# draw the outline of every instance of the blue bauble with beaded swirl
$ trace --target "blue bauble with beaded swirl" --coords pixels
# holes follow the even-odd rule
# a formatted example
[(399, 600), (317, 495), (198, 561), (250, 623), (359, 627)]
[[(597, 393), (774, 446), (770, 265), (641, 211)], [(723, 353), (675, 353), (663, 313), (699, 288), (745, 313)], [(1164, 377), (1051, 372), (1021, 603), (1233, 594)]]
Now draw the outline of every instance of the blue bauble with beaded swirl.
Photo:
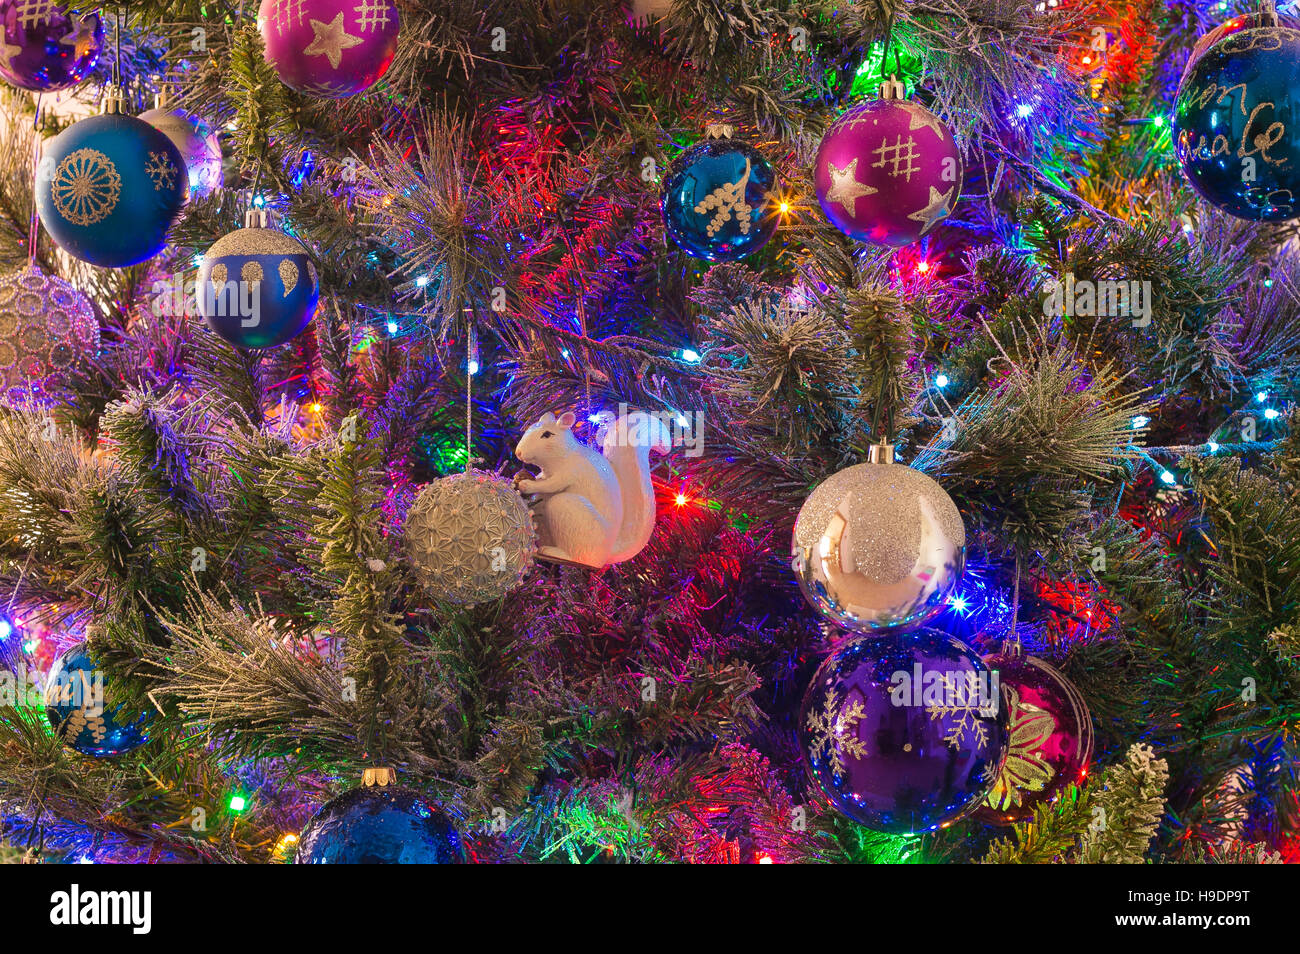
[(308, 824), (302, 833), (295, 859), (297, 864), (466, 864), (466, 853), (460, 837), (448, 816), (417, 792), (406, 788), (390, 785), (365, 787), (349, 790), (326, 804)]
[(296, 239), (279, 230), (253, 225), (227, 234), (214, 243), (200, 262), (197, 290), (197, 308), (211, 330), (236, 347), (252, 350), (273, 348), (291, 341), (309, 325), (317, 306), (319, 291), (317, 273), (306, 248)]
[(695, 256), (711, 261), (734, 261), (749, 255), (763, 247), (775, 233), (778, 223), (777, 175), (772, 165), (757, 150), (743, 142), (723, 138), (706, 140), (685, 151), (671, 166), (664, 183), (661, 206), (667, 233), (680, 248)]
[(51, 726), (64, 743), (82, 754), (98, 757), (118, 756), (139, 748), (147, 742), (152, 715), (148, 710), (130, 708), (115, 701), (113, 686), (84, 643), (70, 648), (55, 664), (48, 676), (45, 689), (46, 714)]
[(1273, 25), (1252, 14), (1227, 22), (1199, 44), (1182, 78), (1175, 103), (1174, 144), (1178, 160), (1191, 186), (1212, 205), (1235, 217), (1252, 221), (1282, 221), (1300, 216), (1300, 23), (1284, 20)]
[(102, 267), (121, 268), (150, 259), (166, 245), (167, 232), (188, 198), (188, 177), (183, 157), (166, 135), (136, 117), (110, 112), (77, 122), (45, 143), (36, 178), (36, 203), (41, 223), (59, 246), (77, 259)]

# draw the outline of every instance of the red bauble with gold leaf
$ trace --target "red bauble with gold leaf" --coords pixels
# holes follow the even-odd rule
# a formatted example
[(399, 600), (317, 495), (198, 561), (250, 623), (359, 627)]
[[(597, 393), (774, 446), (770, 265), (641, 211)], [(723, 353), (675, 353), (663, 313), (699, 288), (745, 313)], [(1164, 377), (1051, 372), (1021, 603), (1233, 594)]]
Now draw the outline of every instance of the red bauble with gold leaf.
[(1094, 738), (1090, 713), (1079, 691), (1054, 667), (1035, 657), (1006, 652), (993, 654), (983, 660), (989, 669), (997, 672), (1010, 727), (1009, 753), (987, 798), (973, 816), (987, 823), (1009, 825), (1031, 817), (1036, 806), (1054, 799), (1069, 786), (1081, 784), (1086, 776), (1093, 751)]

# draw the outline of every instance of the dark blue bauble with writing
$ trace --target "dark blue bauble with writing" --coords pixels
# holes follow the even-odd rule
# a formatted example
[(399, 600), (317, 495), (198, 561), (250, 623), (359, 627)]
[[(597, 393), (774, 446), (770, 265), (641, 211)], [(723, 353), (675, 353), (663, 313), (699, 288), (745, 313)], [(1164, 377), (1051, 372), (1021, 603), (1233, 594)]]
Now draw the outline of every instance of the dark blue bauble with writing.
[(371, 786), (349, 790), (326, 804), (303, 831), (295, 859), (297, 864), (466, 864), (466, 853), (459, 835), (448, 816), (416, 791), (396, 786)]
[(1209, 202), (1232, 216), (1253, 221), (1280, 221), (1300, 216), (1300, 30), (1289, 20), (1275, 26), (1260, 25), (1260, 20), (1243, 18), (1218, 28), (1219, 37), (1193, 57), (1181, 80), (1175, 104), (1174, 139), (1176, 155), (1192, 187)]
[(149, 711), (131, 708), (114, 701), (113, 685), (83, 643), (70, 649), (55, 663), (46, 681), (45, 696), (46, 714), (51, 726), (64, 743), (79, 752), (96, 757), (118, 756), (138, 748), (148, 741), (148, 728), (153, 716)]
[(245, 227), (225, 235), (210, 248), (200, 264), (197, 291), (198, 308), (210, 329), (228, 342), (240, 348), (255, 350), (271, 348), (287, 343), (303, 331), (311, 321), (318, 302), (319, 289), (316, 271), (303, 244), (276, 228)]
[(760, 249), (771, 239), (778, 225), (777, 177), (773, 166), (752, 146), (729, 139), (710, 139), (687, 149), (671, 166), (665, 181), (661, 204), (667, 233), (678, 246), (692, 255), (711, 261), (730, 261), (742, 258)]
[(1008, 720), (994, 675), (971, 648), (938, 630), (924, 629), (909, 633), (892, 632), (842, 643), (820, 666), (806, 691), (799, 717), (799, 737), (811, 779), (833, 806), (848, 818), (873, 830), (896, 834), (910, 834), (944, 827), (977, 808), (991, 789), (1007, 753)]
[(155, 256), (166, 243), (167, 232), (188, 198), (188, 178), (183, 157), (166, 135), (136, 117), (107, 112), (75, 123), (45, 144), (36, 177), (36, 203), (41, 223), (59, 246), (73, 256), (96, 266), (118, 268), (136, 264)]

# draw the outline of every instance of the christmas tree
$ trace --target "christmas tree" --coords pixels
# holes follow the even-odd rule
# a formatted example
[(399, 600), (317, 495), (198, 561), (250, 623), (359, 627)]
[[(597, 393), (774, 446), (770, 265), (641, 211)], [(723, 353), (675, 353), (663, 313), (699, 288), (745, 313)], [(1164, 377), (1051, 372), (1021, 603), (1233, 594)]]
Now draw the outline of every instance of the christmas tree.
[(1300, 77), (1300, 23), (1242, 0), (912, 0), (843, 4), (821, 0), (511, 0), (136, 0), (125, 9), (3, 0), (0, 339), (0, 860), (119, 862), (1259, 863), (1298, 858), (1296, 713), (1300, 704), (1300, 439), (1294, 430), (1300, 345), (1300, 264), (1293, 247), (1300, 132), (1287, 125)]

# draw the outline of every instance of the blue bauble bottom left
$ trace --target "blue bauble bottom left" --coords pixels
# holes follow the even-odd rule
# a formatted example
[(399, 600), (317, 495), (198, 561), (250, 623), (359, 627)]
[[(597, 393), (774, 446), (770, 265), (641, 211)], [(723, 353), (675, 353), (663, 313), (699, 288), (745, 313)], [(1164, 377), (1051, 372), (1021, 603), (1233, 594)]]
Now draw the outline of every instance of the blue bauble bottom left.
[(302, 834), (295, 860), (295, 864), (464, 864), (467, 860), (464, 846), (448, 815), (415, 791), (397, 786), (372, 786), (349, 790), (326, 804), (308, 824)]
[(46, 714), (51, 726), (64, 743), (82, 754), (98, 757), (118, 756), (143, 746), (149, 739), (148, 728), (153, 716), (148, 710), (140, 710), (115, 702), (113, 686), (83, 643), (69, 649), (55, 664), (48, 676), (45, 689)]

